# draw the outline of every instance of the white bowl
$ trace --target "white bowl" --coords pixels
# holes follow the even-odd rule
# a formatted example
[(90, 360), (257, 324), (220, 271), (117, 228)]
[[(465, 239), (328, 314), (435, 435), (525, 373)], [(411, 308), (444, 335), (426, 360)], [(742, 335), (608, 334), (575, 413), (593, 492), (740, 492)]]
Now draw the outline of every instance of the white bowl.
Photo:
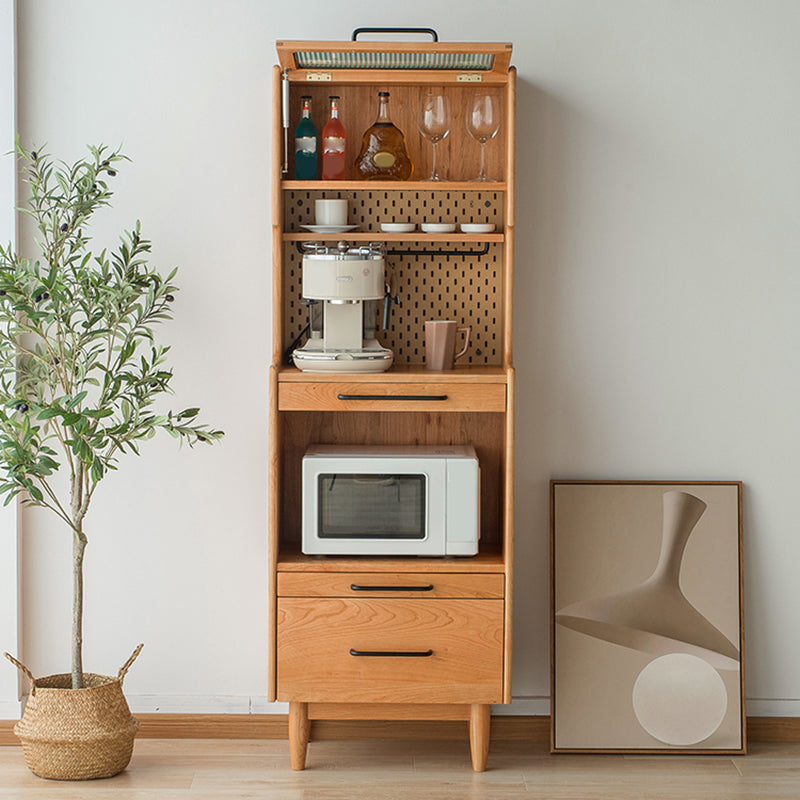
[(495, 224), (491, 223), (464, 223), (459, 226), (463, 233), (473, 234), (486, 233), (490, 233), (495, 231)]
[(416, 228), (416, 223), (381, 223), (380, 227), (383, 232), (396, 233), (406, 233), (413, 232)]
[(421, 227), (423, 232), (434, 234), (449, 233), (454, 232), (456, 228), (455, 223), (422, 223)]

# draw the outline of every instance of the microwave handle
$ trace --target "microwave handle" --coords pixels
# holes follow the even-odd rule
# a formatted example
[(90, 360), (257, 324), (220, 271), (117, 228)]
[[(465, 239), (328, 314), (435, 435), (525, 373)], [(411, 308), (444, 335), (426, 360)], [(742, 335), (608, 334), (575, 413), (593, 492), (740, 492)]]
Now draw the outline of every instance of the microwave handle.
[(380, 401), (447, 401), (448, 395), (366, 395), (344, 394), (338, 394), (337, 399), (344, 401), (371, 401), (375, 400)]
[(421, 651), (364, 651), (356, 650), (351, 648), (349, 652), (351, 656), (362, 657), (429, 657), (433, 655), (433, 650)]
[(349, 588), (353, 591), (366, 591), (379, 592), (377, 591), (389, 592), (393, 591), (398, 592), (423, 592), (432, 591), (434, 587), (433, 584), (412, 586), (381, 586), (365, 585), (351, 584)]

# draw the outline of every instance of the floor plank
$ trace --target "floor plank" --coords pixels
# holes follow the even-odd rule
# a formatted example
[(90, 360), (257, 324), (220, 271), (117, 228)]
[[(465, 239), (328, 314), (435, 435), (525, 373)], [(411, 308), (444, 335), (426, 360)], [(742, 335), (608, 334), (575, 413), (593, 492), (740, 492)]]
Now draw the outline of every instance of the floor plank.
[(408, 800), (413, 797), (440, 800), (703, 800), (796, 800), (800, 795), (800, 743), (757, 743), (747, 756), (552, 755), (542, 742), (504, 741), (492, 742), (487, 772), (473, 773), (467, 745), (459, 741), (370, 740), (366, 741), (311, 741), (306, 771), (294, 773), (289, 766), (289, 749), (286, 740), (171, 740), (137, 739), (131, 764), (123, 774), (107, 780), (80, 782), (45, 781), (29, 773), (20, 747), (0, 747), (0, 800), (171, 800), (250, 800)]

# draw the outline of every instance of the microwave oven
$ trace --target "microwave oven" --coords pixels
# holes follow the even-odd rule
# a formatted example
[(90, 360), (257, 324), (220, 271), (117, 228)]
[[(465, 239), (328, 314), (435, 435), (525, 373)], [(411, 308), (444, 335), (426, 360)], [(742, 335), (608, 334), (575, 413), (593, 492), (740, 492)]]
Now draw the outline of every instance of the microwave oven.
[(312, 555), (427, 556), (472, 556), (477, 554), (480, 531), (480, 468), (474, 448), (469, 446), (358, 446), (314, 445), (305, 452), (302, 465), (302, 552)]

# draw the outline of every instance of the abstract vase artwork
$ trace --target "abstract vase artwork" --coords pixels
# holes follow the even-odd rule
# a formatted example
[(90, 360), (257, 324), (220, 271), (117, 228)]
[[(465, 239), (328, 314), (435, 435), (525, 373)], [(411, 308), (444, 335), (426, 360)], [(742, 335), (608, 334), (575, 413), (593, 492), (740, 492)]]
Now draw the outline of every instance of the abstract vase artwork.
[(681, 750), (730, 753), (744, 751), (741, 598), (741, 483), (664, 484), (660, 483), (553, 481), (551, 485), (553, 599), (552, 746), (554, 751), (638, 751)]

